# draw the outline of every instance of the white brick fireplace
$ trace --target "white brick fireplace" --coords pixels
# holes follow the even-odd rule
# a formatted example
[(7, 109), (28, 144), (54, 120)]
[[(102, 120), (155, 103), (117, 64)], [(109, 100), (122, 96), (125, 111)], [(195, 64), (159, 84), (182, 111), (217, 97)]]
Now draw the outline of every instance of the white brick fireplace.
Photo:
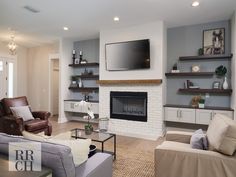
[(109, 122), (109, 131), (113, 132), (117, 134), (122, 135), (148, 139), (155, 140), (160, 136), (162, 136), (163, 132), (163, 111), (162, 104), (163, 100), (162, 91), (162, 85), (127, 85), (121, 84), (123, 85), (114, 85), (100, 86), (99, 91), (100, 89), (99, 102), (99, 113), (100, 117), (109, 117), (110, 113), (110, 92), (113, 91), (137, 92), (148, 92), (147, 113), (147, 122), (142, 122), (125, 120), (113, 119), (111, 118)]

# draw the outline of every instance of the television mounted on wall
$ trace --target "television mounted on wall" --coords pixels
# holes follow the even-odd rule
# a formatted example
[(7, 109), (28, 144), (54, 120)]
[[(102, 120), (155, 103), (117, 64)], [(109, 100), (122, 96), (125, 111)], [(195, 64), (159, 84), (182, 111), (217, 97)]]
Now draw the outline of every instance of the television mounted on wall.
[(107, 43), (105, 46), (105, 51), (106, 69), (109, 71), (120, 71), (131, 70), (142, 69), (146, 69), (150, 68), (150, 46), (149, 39), (145, 39), (143, 40), (127, 41), (123, 42), (111, 43)]

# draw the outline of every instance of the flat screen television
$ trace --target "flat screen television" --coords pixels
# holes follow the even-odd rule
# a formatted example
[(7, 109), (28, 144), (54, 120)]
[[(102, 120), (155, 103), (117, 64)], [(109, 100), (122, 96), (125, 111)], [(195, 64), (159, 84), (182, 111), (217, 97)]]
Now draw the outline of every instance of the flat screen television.
[(130, 41), (114, 43), (109, 43), (105, 45), (105, 53), (106, 65), (106, 69), (110, 71), (116, 71), (140, 69), (145, 69), (150, 68), (150, 46), (148, 38), (143, 40)]

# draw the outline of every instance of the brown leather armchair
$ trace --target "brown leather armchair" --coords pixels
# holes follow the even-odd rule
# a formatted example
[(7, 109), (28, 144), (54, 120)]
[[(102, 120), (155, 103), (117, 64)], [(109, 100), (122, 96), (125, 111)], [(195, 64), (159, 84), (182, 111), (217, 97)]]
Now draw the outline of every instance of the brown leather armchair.
[(51, 114), (49, 112), (43, 111), (32, 112), (32, 114), (34, 118), (33, 120), (23, 121), (23, 118), (19, 117), (14, 117), (11, 112), (10, 107), (24, 106), (28, 106), (28, 102), (26, 97), (24, 95), (23, 97), (11, 98), (5, 98), (1, 100), (0, 105), (0, 131), (1, 131), (8, 134), (15, 135), (22, 135), (22, 131), (25, 130), (34, 133), (45, 132), (45, 136), (46, 135), (50, 136), (52, 132), (52, 127), (48, 119), (49, 118)]

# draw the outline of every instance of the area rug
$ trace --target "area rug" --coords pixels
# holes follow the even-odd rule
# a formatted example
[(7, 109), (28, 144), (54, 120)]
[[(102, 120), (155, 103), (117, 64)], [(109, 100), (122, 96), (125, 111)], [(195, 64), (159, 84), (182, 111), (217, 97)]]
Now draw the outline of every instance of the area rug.
[(113, 177), (154, 177), (154, 149), (153, 152), (149, 151), (145, 151), (134, 149), (136, 150), (127, 149), (127, 147), (117, 147), (117, 159), (114, 161), (113, 166)]

